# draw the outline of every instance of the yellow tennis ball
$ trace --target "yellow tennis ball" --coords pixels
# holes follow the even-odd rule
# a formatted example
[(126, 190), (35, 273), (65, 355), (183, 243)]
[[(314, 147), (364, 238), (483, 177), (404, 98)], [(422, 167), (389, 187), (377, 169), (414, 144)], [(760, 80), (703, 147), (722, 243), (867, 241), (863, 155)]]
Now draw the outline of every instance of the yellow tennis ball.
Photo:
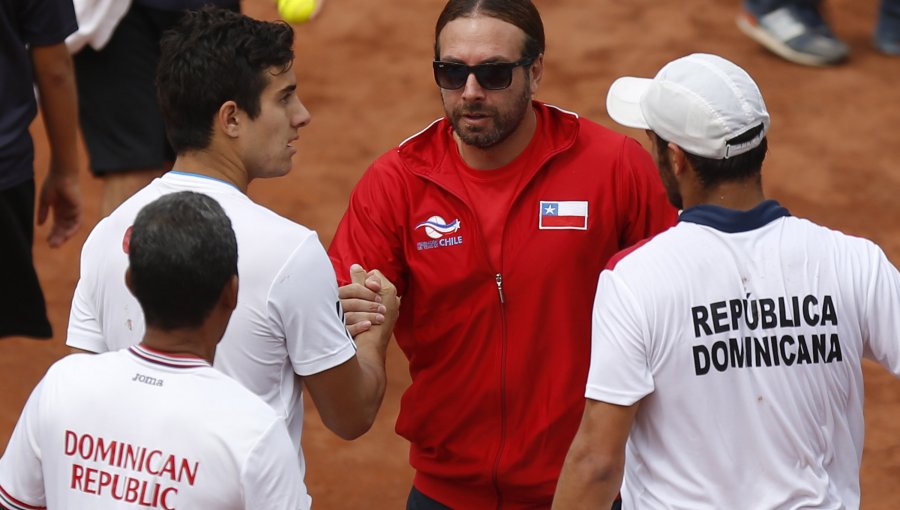
[(285, 21), (292, 24), (301, 24), (310, 20), (317, 12), (318, 3), (323, 0), (277, 0), (277, 6), (280, 17)]

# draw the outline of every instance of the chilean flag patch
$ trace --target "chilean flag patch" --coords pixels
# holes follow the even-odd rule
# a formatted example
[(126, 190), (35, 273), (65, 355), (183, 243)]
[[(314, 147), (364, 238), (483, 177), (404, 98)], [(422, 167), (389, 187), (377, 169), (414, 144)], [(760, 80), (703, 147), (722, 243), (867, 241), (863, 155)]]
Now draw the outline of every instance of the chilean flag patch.
[(588, 222), (588, 201), (540, 201), (539, 225), (539, 229), (565, 229), (586, 230)]

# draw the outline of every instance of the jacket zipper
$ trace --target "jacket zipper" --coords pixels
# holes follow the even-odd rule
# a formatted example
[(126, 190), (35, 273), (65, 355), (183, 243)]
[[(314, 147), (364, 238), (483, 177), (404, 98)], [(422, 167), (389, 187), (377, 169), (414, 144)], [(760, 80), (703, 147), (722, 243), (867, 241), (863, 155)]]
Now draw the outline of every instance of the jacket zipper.
[[(506, 399), (507, 385), (506, 377), (507, 349), (507, 334), (505, 304), (505, 295), (503, 291), (502, 273), (498, 271), (495, 275), (495, 282), (497, 287), (500, 307), (501, 335), (501, 365), (500, 375), (501, 379), (500, 392), (501, 405), (500, 410), (501, 427), (499, 444), (491, 475), (492, 482), (497, 496), (497, 510), (503, 509), (503, 495), (500, 488), (499, 477), (500, 462), (507, 437), (507, 403)], [(438, 181), (429, 176), (421, 175), (457, 199), (468, 208), (473, 218), (478, 217), (465, 197), (448, 188)], [(483, 242), (483, 251), (488, 268), (492, 266), (489, 253), (488, 241), (481, 234), (480, 225), (475, 227), (476, 234)], [(510, 205), (510, 210), (520, 195), (521, 189)], [(501, 233), (501, 268), (502, 266), (503, 238)], [(541, 168), (555, 153), (541, 162)], [(505, 235), (505, 223), (503, 232)], [(472, 222), (477, 224), (477, 220)]]
[[(503, 291), (502, 272), (497, 272), (495, 278), (500, 304), (501, 322), (501, 435), (496, 458), (493, 467), (492, 480), (497, 496), (497, 510), (503, 509), (503, 497), (499, 482), (499, 473), (500, 463), (505, 445), (507, 433), (507, 411), (506, 392), (507, 382), (506, 378), (507, 336), (505, 305), (505, 296)], [(501, 236), (501, 268), (503, 256), (503, 237), (510, 214), (523, 192), (535, 178), (548, 161), (570, 148), (577, 138), (577, 134), (562, 147), (558, 147), (545, 156), (536, 166), (536, 170), (526, 177), (519, 184), (520, 188), (514, 196), (511, 201)], [(431, 175), (413, 170), (401, 162), (410, 172), (433, 183), (444, 191), (453, 196), (468, 208), (473, 217), (476, 216), (473, 208), (466, 197), (447, 186), (440, 180)], [(486, 239), (482, 237), (484, 244), (484, 253), (489, 267), (490, 263), (489, 250)]]
[(500, 375), (501, 379), (500, 390), (501, 410), (500, 408), (501, 430), (500, 440), (496, 457), (493, 468), (492, 479), (497, 496), (497, 509), (503, 509), (503, 495), (500, 487), (499, 478), (500, 463), (505, 446), (507, 431), (506, 389), (507, 381), (506, 373), (507, 353), (507, 339), (505, 309), (505, 298), (503, 290), (503, 283), (502, 274), (498, 272), (495, 277), (500, 304), (501, 326), (501, 368)]

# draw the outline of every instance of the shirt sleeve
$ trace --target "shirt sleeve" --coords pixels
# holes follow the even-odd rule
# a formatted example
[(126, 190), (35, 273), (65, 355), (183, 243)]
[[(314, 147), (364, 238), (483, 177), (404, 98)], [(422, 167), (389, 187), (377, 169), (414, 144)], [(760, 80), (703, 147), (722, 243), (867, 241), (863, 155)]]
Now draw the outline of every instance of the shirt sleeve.
[(657, 168), (648, 152), (633, 139), (627, 138), (623, 146), (622, 163), (626, 180), (620, 188), (620, 203), (625, 216), (620, 247), (625, 248), (668, 229), (676, 223), (679, 213), (669, 202), (664, 188), (661, 182)]
[(64, 43), (67, 36), (77, 30), (77, 23), (73, 0), (27, 0), (18, 3), (21, 7), (19, 21), (20, 35), (23, 41), (32, 46), (46, 46)]
[(3, 456), (0, 460), (0, 508), (19, 509), (44, 508), (46, 504), (40, 446), (37, 440), (39, 434), (37, 429), (40, 423), (39, 410), (42, 390), (46, 376), (32, 392), (19, 419)]
[(94, 269), (91, 254), (90, 256), (93, 235), (85, 242), (81, 256), (80, 277), (75, 290), (71, 306), (67, 333), (66, 346), (96, 353), (101, 353), (109, 350), (104, 337), (100, 320), (99, 299), (96, 295), (97, 273)]
[(590, 399), (618, 405), (630, 406), (654, 391), (654, 380), (650, 370), (645, 341), (646, 333), (640, 318), (642, 314), (637, 301), (614, 271), (605, 270), (601, 273), (595, 297), (592, 318), (592, 341), (590, 366), (585, 396)]
[(866, 356), (880, 363), (895, 375), (900, 377), (900, 273), (887, 258), (882, 250), (873, 244), (872, 248), (876, 251), (875, 269), (870, 280), (871, 284), (866, 298), (865, 321)]
[(381, 158), (366, 172), (353, 191), (348, 208), (338, 227), (329, 249), (329, 255), (341, 285), (349, 283), (349, 266), (354, 263), (359, 263), (367, 270), (378, 269), (397, 287), (399, 295), (404, 295), (406, 288), (406, 266), (402, 246), (402, 234), (408, 200), (403, 195), (405, 187), (399, 178), (393, 182), (387, 175), (392, 172), (391, 161), (395, 154), (390, 153)]
[(249, 510), (262, 509), (305, 510), (310, 508), (311, 499), (306, 492), (301, 475), (296, 455), (283, 421), (275, 420), (250, 453), (242, 471), (241, 479), (244, 498), (244, 508)]
[(355, 355), (356, 348), (346, 328), (338, 295), (335, 274), (323, 247), (314, 233), (301, 241), (287, 260), (276, 278), (270, 291), (267, 306), (273, 328), (285, 338), (289, 357), (295, 372), (302, 376), (318, 373), (343, 363)]

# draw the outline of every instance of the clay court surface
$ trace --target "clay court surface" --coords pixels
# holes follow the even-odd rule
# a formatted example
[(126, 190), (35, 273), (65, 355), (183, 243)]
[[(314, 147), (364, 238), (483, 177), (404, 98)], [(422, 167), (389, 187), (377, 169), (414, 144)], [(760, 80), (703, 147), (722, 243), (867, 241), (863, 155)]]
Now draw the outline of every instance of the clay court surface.
[[(764, 182), (767, 193), (798, 215), (879, 243), (896, 265), (900, 258), (900, 61), (876, 54), (869, 43), (877, 9), (875, 0), (834, 0), (827, 2), (834, 29), (852, 48), (852, 62), (836, 69), (811, 69), (790, 64), (770, 55), (736, 30), (734, 23), (738, 0), (538, 0), (548, 37), (544, 79), (537, 97), (613, 128), (605, 112), (604, 97), (613, 78), (625, 74), (651, 76), (665, 62), (691, 52), (715, 52), (743, 66), (759, 83), (773, 118)], [(427, 125), (442, 113), (431, 71), (433, 24), (445, 0), (330, 0), (319, 19), (297, 29), (296, 62), (300, 96), (314, 116), (312, 124), (302, 132), (293, 172), (285, 178), (251, 184), (250, 196), (279, 213), (318, 231), (323, 243), (329, 244), (352, 188), (371, 160)], [(303, 436), (308, 466), (307, 482), (318, 509), (366, 508), (402, 509), (411, 481), (406, 442), (394, 434), (393, 425), (408, 377), (403, 355), (392, 345), (388, 362), (389, 388), (374, 430), (355, 442), (346, 442), (325, 430), (310, 402)], [(50, 364), (66, 354), (65, 337), (70, 300), (77, 280), (80, 246), (98, 218), (99, 183), (85, 172), (82, 179), (86, 213), (84, 227), (62, 249), (50, 250), (44, 241), (47, 228), (38, 228), (35, 250), (36, 265), (44, 287), (55, 335), (49, 342), (14, 339), (0, 340), (0, 448), (4, 448), (28, 394)], [(900, 471), (900, 383), (878, 365), (866, 364), (866, 436), (862, 475), (862, 509), (896, 509)], [(244, 0), (244, 12), (259, 19), (276, 19), (274, 0)], [(41, 180), (48, 160), (42, 124), (32, 126), (37, 144), (36, 169)], [(628, 132), (646, 145), (643, 132)]]

